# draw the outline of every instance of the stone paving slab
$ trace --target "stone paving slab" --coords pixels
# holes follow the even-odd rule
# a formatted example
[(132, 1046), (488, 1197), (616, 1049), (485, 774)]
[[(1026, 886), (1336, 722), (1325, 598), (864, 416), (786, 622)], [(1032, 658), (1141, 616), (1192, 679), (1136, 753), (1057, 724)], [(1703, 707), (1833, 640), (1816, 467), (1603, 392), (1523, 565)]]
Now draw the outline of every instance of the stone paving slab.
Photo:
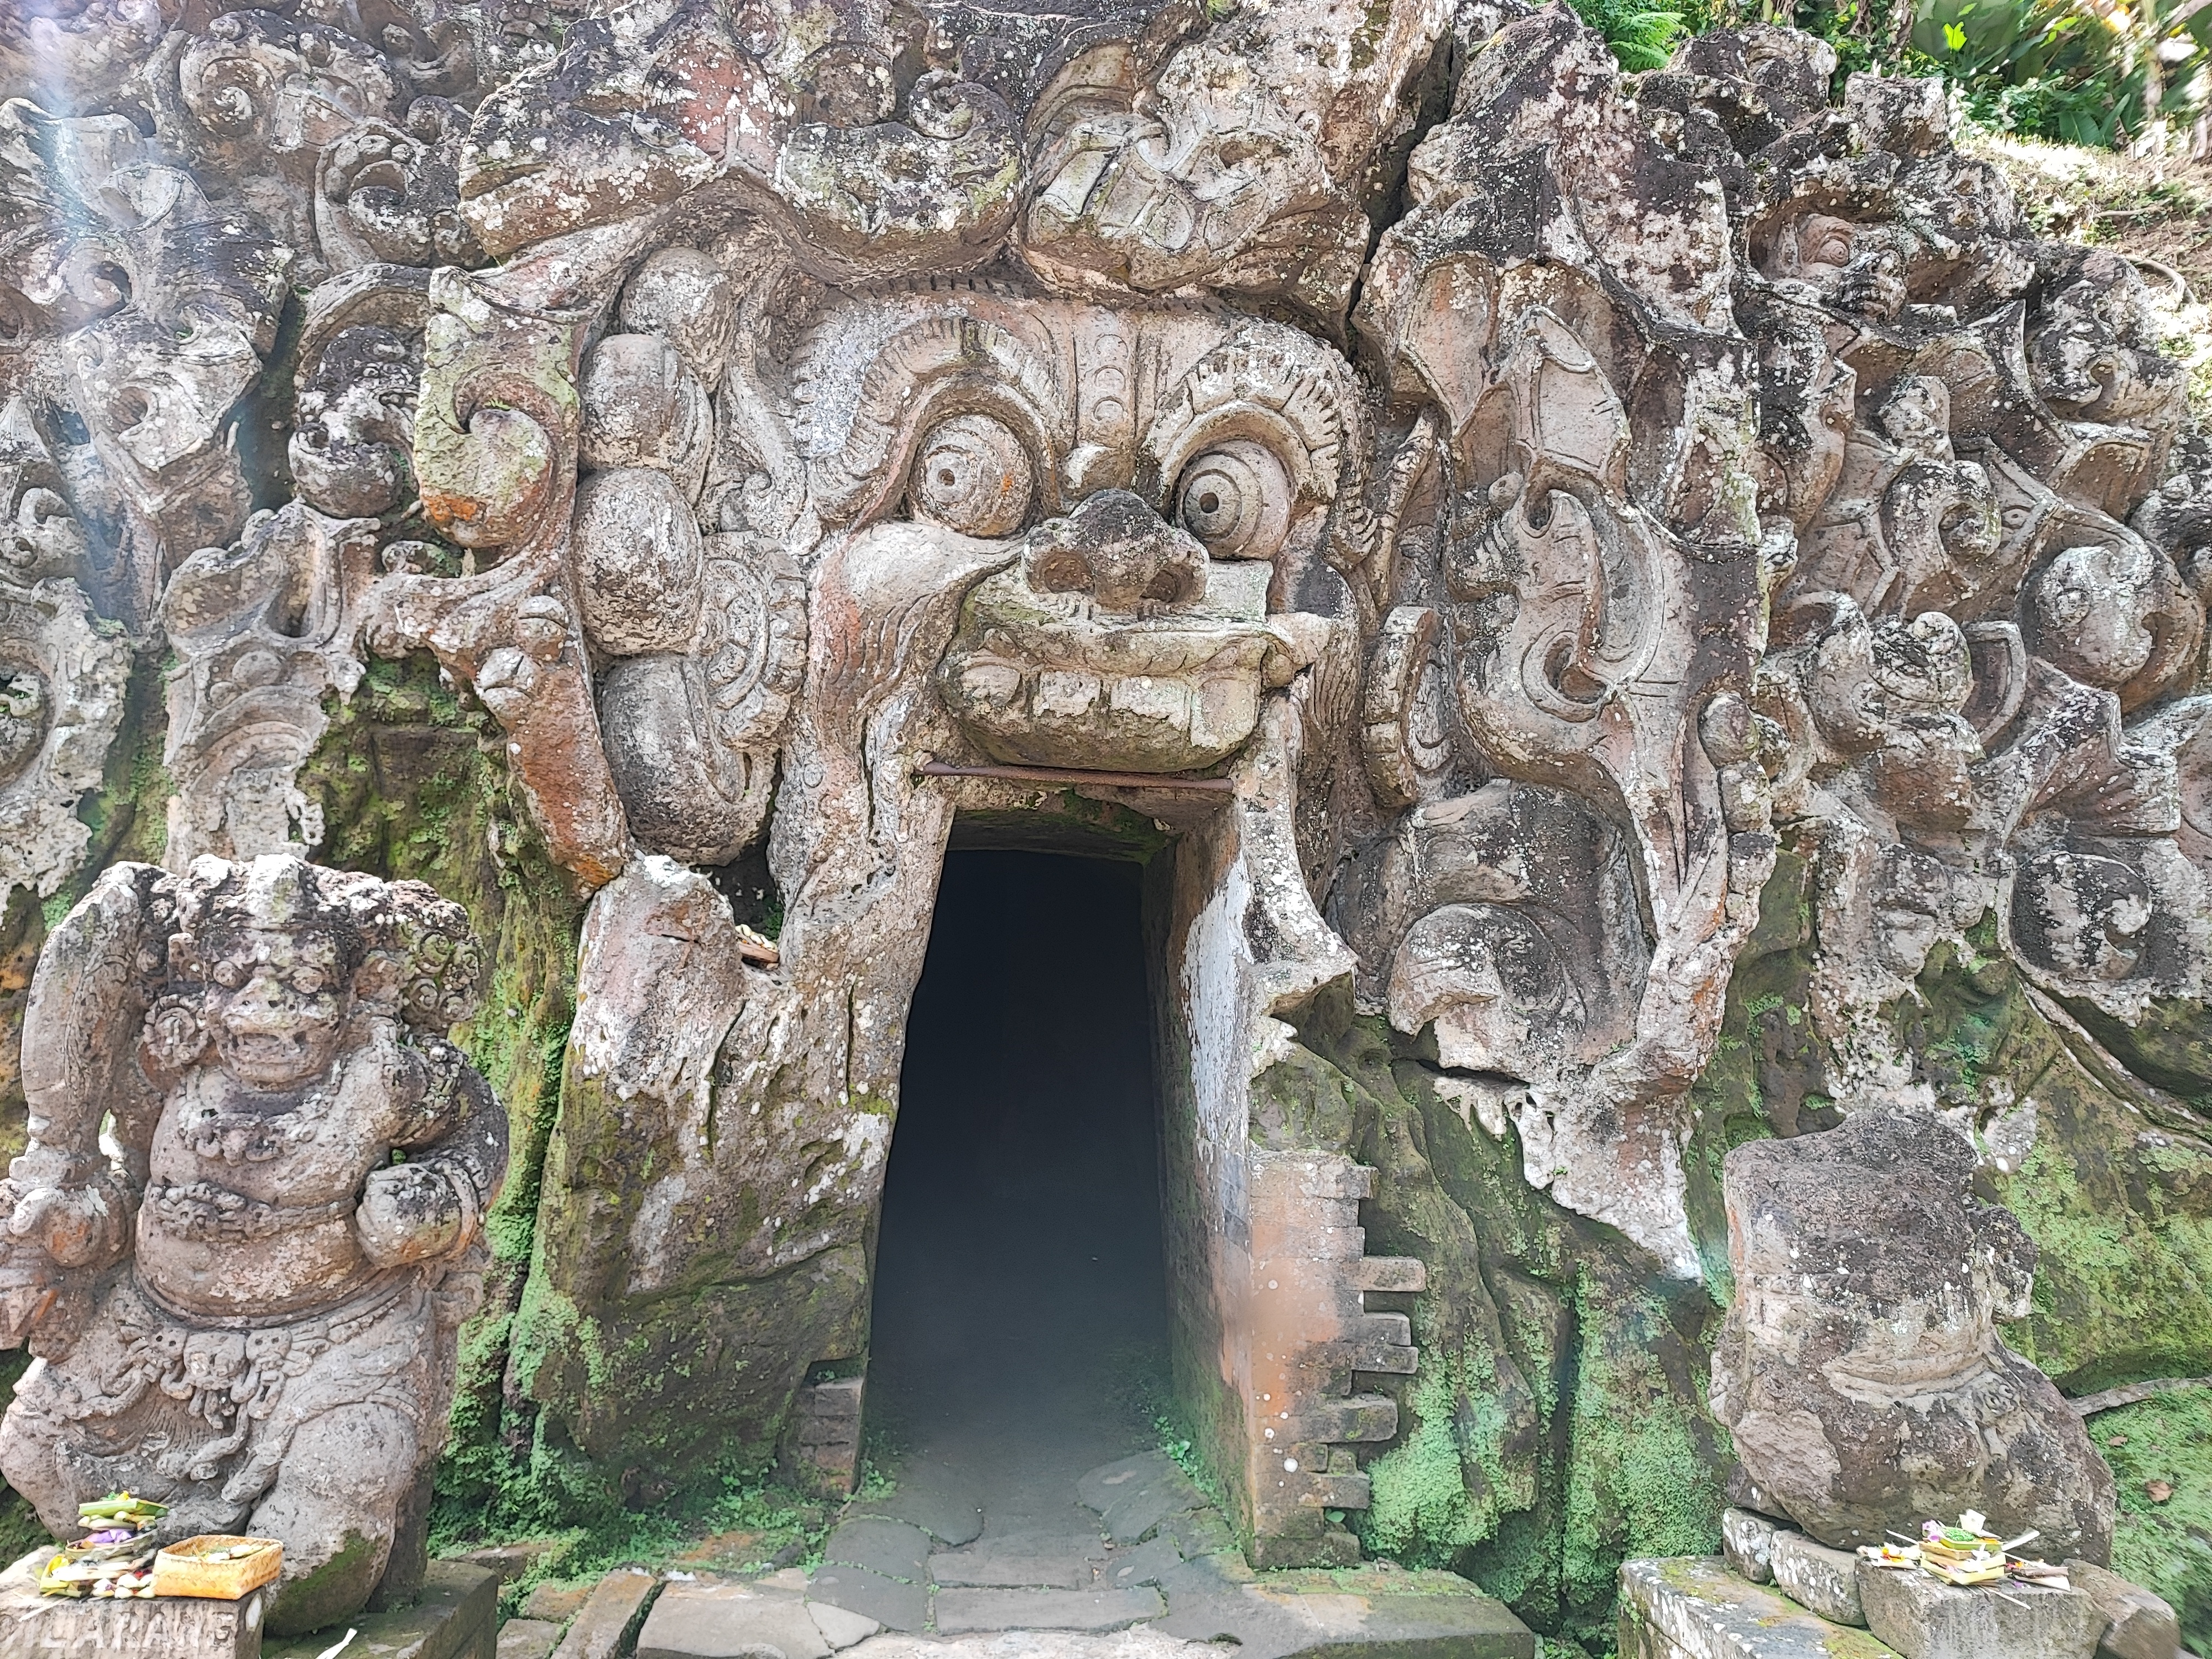
[(984, 1513), (970, 1495), (968, 1483), (956, 1473), (932, 1468), (926, 1481), (905, 1481), (887, 1498), (858, 1503), (846, 1511), (853, 1518), (878, 1516), (906, 1522), (922, 1528), (944, 1545), (957, 1548), (974, 1541), (984, 1528)]
[(1150, 1588), (1111, 1590), (975, 1588), (940, 1589), (934, 1599), (935, 1626), (944, 1634), (1046, 1628), (1080, 1632), (1111, 1630), (1158, 1617), (1167, 1610), (1159, 1595)]
[(262, 1649), (262, 1659), (316, 1659), (353, 1627), (359, 1632), (343, 1651), (345, 1659), (495, 1659), (498, 1638), (497, 1601), (500, 1581), (495, 1571), (458, 1560), (430, 1561), (420, 1599), (410, 1607), (358, 1615), (331, 1629), (307, 1637), (268, 1638)]
[(1120, 1589), (1160, 1582), (1162, 1576), (1182, 1565), (1183, 1558), (1175, 1541), (1166, 1535), (1158, 1535), (1133, 1548), (1116, 1552), (1107, 1562), (1103, 1577), (1106, 1586)]
[(926, 1583), (902, 1582), (862, 1568), (827, 1563), (812, 1575), (806, 1599), (861, 1614), (891, 1630), (915, 1632), (927, 1629), (929, 1597)]
[(758, 1659), (764, 1650), (773, 1650), (785, 1659), (828, 1659), (833, 1650), (798, 1592), (742, 1583), (679, 1583), (670, 1584), (656, 1600), (638, 1638), (635, 1659)]
[(1821, 1620), (1773, 1590), (1753, 1585), (1729, 1571), (1721, 1557), (1646, 1559), (1625, 1563), (1620, 1570), (1620, 1659), (1897, 1659), (1896, 1650), (1870, 1633)]
[(832, 1650), (841, 1650), (878, 1633), (883, 1627), (877, 1620), (823, 1602), (808, 1603), (808, 1613)]
[(933, 1546), (930, 1534), (911, 1522), (883, 1517), (866, 1517), (842, 1522), (832, 1531), (823, 1547), (823, 1561), (838, 1565), (860, 1568), (889, 1578), (916, 1583), (925, 1582), (928, 1575), (926, 1564)]
[(562, 1634), (562, 1625), (546, 1620), (519, 1618), (509, 1621), (499, 1629), (495, 1652), (496, 1659), (549, 1659)]
[(1189, 1477), (1161, 1451), (1140, 1453), (1090, 1471), (1078, 1480), (1078, 1496), (1085, 1504), (1100, 1512), (1103, 1531), (1116, 1543), (1135, 1542), (1172, 1517), (1206, 1507), (1206, 1499)]

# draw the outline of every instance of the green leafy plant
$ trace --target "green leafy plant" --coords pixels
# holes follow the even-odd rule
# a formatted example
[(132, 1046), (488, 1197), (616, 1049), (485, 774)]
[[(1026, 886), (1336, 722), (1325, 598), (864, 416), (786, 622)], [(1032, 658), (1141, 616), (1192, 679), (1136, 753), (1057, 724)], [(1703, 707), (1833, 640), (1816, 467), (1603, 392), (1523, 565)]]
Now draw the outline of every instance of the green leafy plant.
[(1634, 0), (1570, 0), (1579, 17), (1602, 35), (1622, 67), (1633, 72), (1662, 68), (1680, 40), (1693, 31), (1688, 12), (1658, 8)]
[(1225, 1510), (1224, 1495), (1197, 1450), (1194, 1437), (1177, 1416), (1164, 1411), (1155, 1416), (1152, 1422), (1160, 1449), (1187, 1475), (1216, 1509)]
[[(1694, 30), (1761, 21), (1787, 24), (1826, 40), (1838, 52), (1839, 78), (1858, 71), (1942, 77), (1952, 83), (1961, 113), (1982, 129), (2093, 147), (2159, 149), (2212, 108), (2212, 0), (1709, 0), (1709, 11), (1686, 20)], [(1664, 32), (1638, 32), (1633, 16), (1656, 17), (1628, 0), (1573, 0), (1584, 20), (1605, 33), (1626, 68), (1650, 68), (1650, 54), (1674, 43)]]

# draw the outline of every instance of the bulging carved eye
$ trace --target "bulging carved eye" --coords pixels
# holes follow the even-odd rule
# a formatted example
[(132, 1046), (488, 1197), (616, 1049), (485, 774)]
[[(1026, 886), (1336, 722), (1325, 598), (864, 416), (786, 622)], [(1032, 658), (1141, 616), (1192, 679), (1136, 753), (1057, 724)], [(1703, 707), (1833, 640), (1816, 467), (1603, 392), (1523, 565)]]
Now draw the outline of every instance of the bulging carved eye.
[(976, 538), (1004, 537), (1019, 529), (1027, 520), (1034, 493), (1033, 465), (1028, 450), (1007, 424), (987, 414), (969, 413), (950, 417), (932, 427), (918, 447), (909, 480), (908, 498), (913, 514)]
[(1198, 456), (1185, 468), (1176, 492), (1176, 514), (1182, 525), (1218, 559), (1269, 559), (1279, 550), (1287, 529), (1291, 488), (1281, 464), (1267, 448), (1254, 441), (1239, 439), (1224, 442)]

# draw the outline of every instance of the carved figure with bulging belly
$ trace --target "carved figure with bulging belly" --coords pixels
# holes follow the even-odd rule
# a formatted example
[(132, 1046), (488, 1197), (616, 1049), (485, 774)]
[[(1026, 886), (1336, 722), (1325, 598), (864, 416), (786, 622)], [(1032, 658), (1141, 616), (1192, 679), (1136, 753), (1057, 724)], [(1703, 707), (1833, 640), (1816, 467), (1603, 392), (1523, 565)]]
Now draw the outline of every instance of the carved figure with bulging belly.
[(171, 1505), (167, 1533), (250, 1532), (284, 1541), (287, 1574), (271, 1628), (309, 1630), (360, 1608), (384, 1577), (409, 1498), (441, 1442), (453, 1382), (455, 1328), (478, 1299), (481, 1218), (505, 1174), (507, 1123), (488, 1085), (441, 1033), (473, 1007), (480, 963), (462, 911), (417, 883), (387, 883), (273, 854), (242, 865), (203, 858), (183, 878), (138, 864), (111, 868), (46, 945), (27, 1017), (24, 1069), (33, 1139), (0, 1191), (10, 1214), (0, 1296), (7, 1336), (38, 1354), (0, 1428), (0, 1469), (57, 1533), (73, 1529), (79, 1503), (122, 1487)]

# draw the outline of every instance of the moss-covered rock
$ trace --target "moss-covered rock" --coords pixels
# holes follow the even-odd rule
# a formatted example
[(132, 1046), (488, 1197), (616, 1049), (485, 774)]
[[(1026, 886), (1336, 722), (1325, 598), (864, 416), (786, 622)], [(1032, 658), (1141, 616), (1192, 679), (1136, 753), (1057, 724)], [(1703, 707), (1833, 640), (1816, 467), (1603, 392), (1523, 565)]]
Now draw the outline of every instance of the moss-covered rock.
[(448, 1446), (438, 1473), (434, 1529), (447, 1533), (475, 1529), (490, 1515), (553, 1509), (531, 1487), (527, 1414), (511, 1412), (504, 1389), (512, 1329), (532, 1246), (542, 1171), (574, 1001), (575, 940), (582, 908), (566, 876), (553, 866), (513, 793), (499, 728), (484, 710), (454, 696), (428, 656), (372, 663), (351, 699), (331, 701), (329, 728), (299, 782), (323, 827), (322, 861), (389, 878), (420, 879), (464, 906), (485, 947), (489, 981), (478, 1012), (454, 1036), (507, 1106), (512, 1141), (507, 1186), (485, 1219), (494, 1262), (484, 1309), (460, 1334), (460, 1366)]
[(2089, 1426), (2118, 1479), (2120, 1502), (2112, 1566), (2130, 1578), (2154, 1588), (2179, 1613), (2185, 1646), (2200, 1653), (2212, 1644), (2212, 1389), (2179, 1391), (2094, 1416)]
[(1368, 1552), (1413, 1565), (1449, 1566), (1474, 1578), (1540, 1630), (1601, 1652), (1610, 1646), (1618, 1563), (1630, 1555), (1697, 1553), (1717, 1548), (1726, 1441), (1704, 1407), (1704, 1385), (1719, 1310), (1702, 1286), (1664, 1279), (1656, 1261), (1611, 1229), (1572, 1214), (1526, 1182), (1513, 1131), (1494, 1138), (1439, 1079), (1420, 1051), (1377, 1019), (1321, 1012), (1300, 1032), (1306, 1051), (1290, 1066), (1314, 1119), (1353, 1125), (1356, 1155), (1379, 1170), (1376, 1195), (1363, 1209), (1370, 1253), (1419, 1255), (1429, 1268), (1426, 1291), (1403, 1299), (1422, 1357), (1414, 1376), (1373, 1380), (1399, 1400), (1399, 1433), (1367, 1461), (1373, 1505), (1351, 1520)]
[(2126, 1073), (2054, 1002), (2037, 997), (2007, 959), (1941, 950), (1922, 976), (1915, 1001), (1895, 1013), (1925, 1081), (1982, 1136), (1990, 1191), (2014, 1212), (2039, 1248), (2031, 1316), (2007, 1330), (2008, 1340), (2073, 1395), (2142, 1378), (2212, 1372), (2212, 1137), (2183, 1106)]

